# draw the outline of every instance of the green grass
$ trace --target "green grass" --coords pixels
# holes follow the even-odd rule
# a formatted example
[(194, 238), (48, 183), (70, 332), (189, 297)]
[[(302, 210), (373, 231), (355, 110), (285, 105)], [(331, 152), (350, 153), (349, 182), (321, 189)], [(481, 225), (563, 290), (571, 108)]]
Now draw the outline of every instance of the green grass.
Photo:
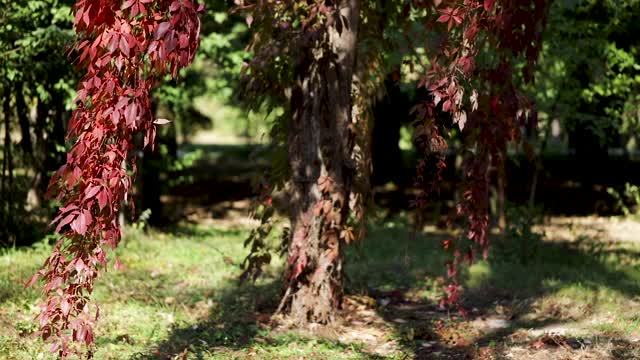
[[(242, 244), (248, 231), (232, 229), (224, 230), (192, 227), (173, 234), (153, 233), (146, 235), (131, 229), (117, 252), (125, 267), (117, 272), (110, 269), (99, 281), (93, 298), (100, 304), (102, 317), (96, 330), (97, 359), (163, 359), (186, 350), (193, 358), (251, 358), (255, 355), (265, 358), (298, 358), (302, 356), (354, 359), (364, 358), (357, 346), (285, 333), (272, 337), (259, 326), (255, 317), (266, 309), (273, 309), (277, 304), (279, 288), (276, 282), (278, 265), (254, 285), (239, 286), (237, 280), (240, 270), (237, 266), (246, 254)], [(34, 273), (52, 248), (40, 243), (33, 248), (6, 251), (0, 259), (0, 359), (51, 359), (43, 342), (28, 335), (36, 330), (33, 320), (39, 302), (37, 290), (23, 289), (20, 285)]]
[[(186, 352), (188, 359), (208, 359), (257, 358), (262, 359), (367, 359), (377, 357), (363, 344), (307, 335), (293, 332), (272, 331), (262, 323), (278, 303), (280, 262), (276, 264), (254, 285), (238, 285), (239, 265), (247, 252), (242, 246), (247, 229), (204, 228), (192, 226), (170, 233), (151, 232), (146, 234), (131, 228), (117, 252), (125, 267), (119, 271), (110, 270), (99, 279), (94, 298), (100, 305), (102, 318), (96, 329), (96, 359), (166, 359)], [(585, 336), (628, 338), (640, 334), (640, 309), (636, 302), (640, 293), (640, 250), (636, 244), (626, 243), (603, 247), (544, 242), (525, 265), (506, 255), (478, 263), (465, 272), (467, 289), (464, 302), (467, 308), (477, 308), (485, 315), (494, 313), (496, 304), (504, 305), (516, 315), (508, 328), (480, 335), (470, 334), (473, 343), (501, 345), (507, 335), (523, 329), (539, 329), (550, 324), (563, 324)], [(441, 294), (444, 257), (440, 242), (446, 235), (433, 232), (415, 237), (410, 236), (407, 223), (401, 218), (383, 224), (373, 225), (366, 240), (348, 249), (346, 290), (352, 294), (398, 291), (408, 298), (434, 310)], [(32, 320), (37, 311), (39, 292), (31, 288), (25, 289), (21, 286), (38, 268), (52, 248), (41, 242), (30, 248), (5, 250), (0, 256), (0, 359), (50, 359), (46, 345), (29, 335), (36, 329)], [(373, 306), (374, 311), (386, 321), (390, 332), (383, 341), (396, 339), (402, 344), (401, 351), (393, 357), (414, 356), (420, 349), (421, 339), (413, 334), (425, 327), (432, 327), (434, 322), (417, 319), (392, 307)], [(466, 324), (463, 318), (451, 318), (444, 323), (454, 326)], [(393, 320), (402, 316), (408, 320), (401, 323)]]

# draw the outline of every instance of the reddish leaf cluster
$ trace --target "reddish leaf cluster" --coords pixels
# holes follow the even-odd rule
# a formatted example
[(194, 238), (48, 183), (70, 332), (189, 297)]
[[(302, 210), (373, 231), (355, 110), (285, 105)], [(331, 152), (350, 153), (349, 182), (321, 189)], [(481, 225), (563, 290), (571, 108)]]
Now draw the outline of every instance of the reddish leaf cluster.
[[(284, 98), (292, 85), (291, 78), (280, 76), (283, 68), (299, 66), (300, 62), (309, 61), (303, 50), (322, 39), (326, 34), (328, 29), (335, 27), (340, 34), (345, 25), (345, 20), (340, 15), (336, 1), (302, 1), (296, 0), (274, 1), (250, 0), (234, 0), (235, 6), (231, 11), (244, 14), (247, 24), (253, 28), (253, 38), (246, 50), (254, 52), (251, 61), (245, 65), (243, 78), (247, 92), (254, 94), (267, 94), (279, 96)], [(295, 23), (299, 21), (299, 27)]]
[[(547, 0), (506, 0), (497, 2), (493, 0), (459, 0), (447, 3), (447, 8), (438, 9), (439, 16), (435, 21), (447, 25), (446, 36), (425, 47), (432, 50), (431, 65), (418, 86), (426, 86), (432, 95), (433, 101), (420, 104), (417, 108), (418, 119), (415, 136), (425, 152), (425, 159), (418, 164), (417, 185), (424, 189), (416, 201), (416, 206), (425, 206), (429, 194), (437, 189), (441, 173), (444, 168), (443, 153), (447, 146), (443, 136), (445, 124), (436, 118), (437, 110), (449, 113), (462, 132), (464, 160), (463, 164), (464, 180), (463, 196), (456, 209), (456, 217), (466, 219), (467, 227), (464, 236), (446, 241), (443, 247), (453, 255), (447, 266), (447, 272), (451, 282), (445, 289), (448, 303), (456, 303), (459, 295), (457, 279), (458, 268), (462, 263), (473, 263), (477, 247), (486, 258), (488, 251), (489, 202), (490, 168), (502, 166), (508, 142), (518, 139), (522, 114), (532, 107), (530, 102), (518, 94), (514, 82), (514, 65), (518, 59), (524, 59), (523, 77), (526, 82), (531, 80), (532, 68), (540, 50), (541, 36), (549, 6)], [(491, 51), (492, 62), (488, 64), (476, 64), (480, 51)], [(434, 30), (438, 26), (428, 25)]]
[(132, 181), (131, 169), (135, 174), (135, 160), (127, 155), (134, 149), (133, 134), (139, 132), (144, 133), (144, 145), (153, 144), (156, 132), (150, 101), (150, 92), (166, 74), (176, 76), (179, 69), (186, 66), (193, 60), (199, 41), (200, 22), (197, 14), (204, 10), (203, 6), (189, 0), (78, 0), (74, 7), (75, 17), (74, 24), (80, 39), (71, 52), (78, 55), (77, 66), (86, 70), (78, 89), (75, 109), (69, 122), (68, 140), (73, 144), (67, 155), (67, 163), (59, 169), (50, 182), (49, 193), (63, 204), (52, 224), (62, 236), (42, 268), (27, 284), (32, 285), (42, 275), (46, 300), (38, 317), (40, 326), (39, 334), (52, 343), (51, 350), (63, 357), (78, 350), (73, 341), (90, 345), (94, 340), (93, 326), (100, 312), (90, 310), (89, 297), (99, 270), (107, 265), (107, 248), (116, 248), (121, 236), (117, 216), (122, 204), (127, 200)]

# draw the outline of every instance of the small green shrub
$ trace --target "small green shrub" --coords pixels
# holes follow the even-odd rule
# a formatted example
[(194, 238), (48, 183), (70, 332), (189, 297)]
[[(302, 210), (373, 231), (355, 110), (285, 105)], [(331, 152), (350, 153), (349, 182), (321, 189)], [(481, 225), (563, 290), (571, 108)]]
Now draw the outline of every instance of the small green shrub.
[(620, 209), (626, 217), (631, 217), (640, 218), (640, 186), (628, 183), (625, 183), (625, 187), (623, 191), (619, 192), (613, 188), (608, 188), (607, 193), (611, 195), (616, 201), (616, 207)]
[(512, 207), (507, 209), (507, 223), (502, 240), (495, 244), (495, 250), (496, 258), (503, 261), (512, 263), (527, 264), (535, 260), (538, 256), (544, 235), (534, 230), (533, 227), (537, 216), (531, 214), (527, 207), (520, 206), (518, 207)]

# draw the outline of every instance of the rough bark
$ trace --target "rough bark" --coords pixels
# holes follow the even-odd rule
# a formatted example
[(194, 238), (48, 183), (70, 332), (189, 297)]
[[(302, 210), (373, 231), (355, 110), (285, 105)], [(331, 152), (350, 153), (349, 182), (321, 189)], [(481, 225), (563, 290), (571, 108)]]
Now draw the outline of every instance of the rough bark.
[(333, 27), (329, 27), (326, 39), (317, 47), (307, 49), (307, 57), (296, 69), (297, 84), (291, 97), (292, 119), (289, 131), (289, 160), (292, 177), (290, 212), (291, 228), (291, 238), (289, 244), (289, 265), (286, 276), (288, 289), (284, 300), (290, 296), (290, 317), (299, 324), (310, 323), (327, 323), (334, 320), (336, 310), (340, 308), (342, 299), (343, 263), (343, 244), (342, 233), (349, 209), (349, 198), (353, 175), (353, 165), (351, 159), (354, 137), (350, 127), (352, 78), (355, 64), (359, 11), (359, 0), (341, 0), (340, 5), (341, 13), (346, 22), (340, 34)]

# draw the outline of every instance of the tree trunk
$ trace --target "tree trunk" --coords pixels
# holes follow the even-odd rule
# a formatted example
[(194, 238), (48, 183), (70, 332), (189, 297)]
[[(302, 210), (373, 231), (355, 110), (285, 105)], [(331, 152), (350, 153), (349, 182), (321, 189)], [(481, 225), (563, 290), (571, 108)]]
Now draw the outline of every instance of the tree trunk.
[(498, 165), (497, 174), (497, 182), (496, 186), (497, 198), (497, 214), (498, 228), (503, 235), (505, 233), (507, 223), (506, 214), (506, 197), (505, 193), (506, 189), (506, 166), (507, 161), (506, 150), (502, 154), (502, 158)]
[[(2, 230), (0, 244), (9, 245), (12, 241), (10, 240), (14, 235), (14, 220), (12, 216), (13, 210), (13, 198), (14, 194), (13, 183), (13, 168), (11, 134), (10, 122), (11, 114), (11, 108), (10, 104), (11, 94), (11, 90), (9, 84), (4, 89), (4, 100), (3, 104), (4, 120), (4, 145), (3, 149), (2, 182), (0, 196), (2, 209), (0, 211), (3, 215)], [(13, 244), (15, 245), (15, 238), (13, 238)]]
[(411, 102), (408, 96), (402, 92), (398, 83), (389, 75), (385, 81), (386, 94), (374, 107), (374, 124), (372, 134), (372, 154), (373, 168), (372, 181), (374, 185), (383, 185), (388, 182), (392, 182), (398, 185), (405, 182), (403, 161), (402, 154), (399, 144), (401, 127), (403, 123), (410, 123), (410, 114)]
[(359, 10), (359, 0), (341, 0), (340, 11), (347, 23), (340, 34), (331, 26), (325, 39), (332, 51), (320, 51), (316, 48), (306, 48), (306, 58), (296, 69), (296, 83), (291, 96), (292, 121), (289, 131), (289, 161), (292, 175), (290, 213), (291, 227), (288, 257), (286, 301), (290, 295), (290, 317), (299, 324), (312, 323), (327, 323), (333, 321), (342, 301), (343, 261), (343, 245), (346, 232), (344, 227), (349, 210), (349, 203), (354, 167), (350, 157), (354, 142), (354, 135), (350, 128), (352, 79), (355, 63)]
[(33, 150), (30, 131), (30, 124), (28, 116), (28, 108), (24, 98), (23, 89), (23, 83), (18, 81), (15, 85), (14, 91), (16, 103), (16, 109), (22, 136), (20, 143), (22, 149), (26, 157), (31, 158), (33, 154)]

